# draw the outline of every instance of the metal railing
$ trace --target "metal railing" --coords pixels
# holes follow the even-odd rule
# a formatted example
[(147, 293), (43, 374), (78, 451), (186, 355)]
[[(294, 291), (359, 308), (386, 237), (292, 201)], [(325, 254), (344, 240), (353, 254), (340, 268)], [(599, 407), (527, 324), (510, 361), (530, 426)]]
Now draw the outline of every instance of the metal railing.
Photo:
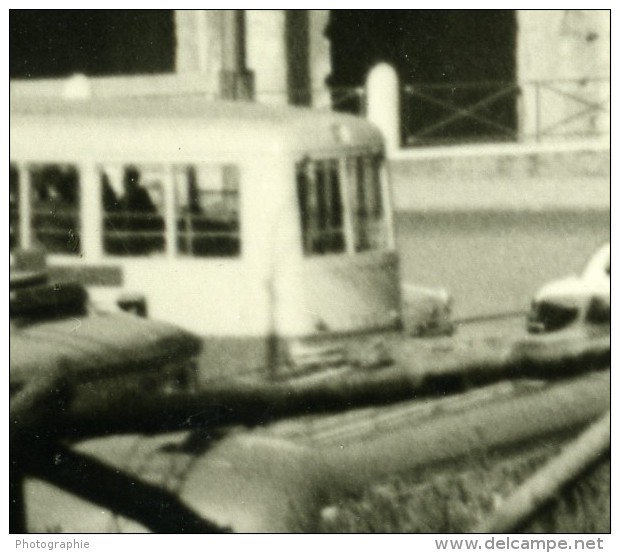
[(478, 83), (424, 84), (404, 85), (401, 94), (401, 123), (403, 144), (407, 146), (424, 145), (431, 143), (475, 142), (515, 141), (518, 137), (518, 130), (516, 105), (520, 87), (512, 83), (476, 82)]
[(579, 136), (602, 136), (609, 135), (610, 129), (610, 78), (605, 78), (589, 79), (573, 79), (538, 81), (529, 82), (524, 86), (522, 102), (526, 101), (525, 94), (535, 97), (529, 101), (536, 107), (536, 112), (530, 118), (530, 126), (524, 129), (529, 136), (534, 136), (538, 140), (560, 136), (564, 137)]
[[(401, 134), (403, 147), (444, 144), (455, 144), (489, 142), (538, 142), (561, 139), (602, 137), (610, 135), (610, 78), (584, 78), (576, 79), (536, 80), (519, 83), (505, 82), (469, 82), (430, 84), (407, 84), (401, 87)], [(365, 115), (367, 98), (363, 87), (340, 87), (331, 90), (332, 107), (335, 110)]]

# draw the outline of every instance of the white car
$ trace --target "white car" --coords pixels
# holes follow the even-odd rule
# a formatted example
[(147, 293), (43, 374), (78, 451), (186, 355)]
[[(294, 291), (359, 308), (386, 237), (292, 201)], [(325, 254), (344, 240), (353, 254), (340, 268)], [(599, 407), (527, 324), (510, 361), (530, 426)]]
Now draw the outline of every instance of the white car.
[(538, 333), (559, 331), (578, 325), (601, 327), (607, 328), (610, 324), (611, 313), (610, 302), (610, 244), (608, 243), (598, 249), (590, 259), (581, 275), (574, 275), (547, 284), (536, 294), (528, 317), (527, 328), (530, 333)]

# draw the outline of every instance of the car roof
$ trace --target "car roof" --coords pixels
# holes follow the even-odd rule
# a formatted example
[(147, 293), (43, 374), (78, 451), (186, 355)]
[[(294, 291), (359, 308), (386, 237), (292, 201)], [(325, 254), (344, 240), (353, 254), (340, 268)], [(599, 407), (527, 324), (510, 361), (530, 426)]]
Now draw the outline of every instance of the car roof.
[(610, 272), (610, 243), (606, 243), (597, 250), (592, 256), (588, 262), (582, 274), (582, 278), (600, 278), (603, 276), (609, 276)]

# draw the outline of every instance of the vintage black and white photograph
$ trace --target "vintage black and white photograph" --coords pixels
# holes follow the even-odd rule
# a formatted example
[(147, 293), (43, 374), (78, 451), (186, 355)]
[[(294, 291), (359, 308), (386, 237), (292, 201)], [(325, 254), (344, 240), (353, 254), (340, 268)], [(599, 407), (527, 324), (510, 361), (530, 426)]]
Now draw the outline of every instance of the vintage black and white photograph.
[[(514, 547), (526, 550), (535, 533), (547, 534), (546, 549), (603, 549), (600, 536), (611, 533), (610, 365), (611, 361), (611, 115), (611, 9), (10, 9), (9, 13), (10, 455), (8, 532), (45, 540), (47, 534), (158, 533), (435, 534), (431, 549), (492, 549), (509, 533)], [(478, 533), (476, 543), (451, 543), (439, 535)]]

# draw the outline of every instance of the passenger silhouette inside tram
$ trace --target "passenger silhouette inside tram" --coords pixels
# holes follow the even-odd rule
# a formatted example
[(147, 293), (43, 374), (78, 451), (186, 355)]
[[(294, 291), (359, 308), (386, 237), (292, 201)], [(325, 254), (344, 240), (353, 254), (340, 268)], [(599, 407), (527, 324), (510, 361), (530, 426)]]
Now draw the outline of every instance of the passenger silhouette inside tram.
[(153, 203), (148, 192), (140, 183), (140, 172), (134, 166), (126, 168), (123, 182), (124, 194), (121, 200), (122, 209), (127, 212), (133, 212), (137, 214), (157, 213), (157, 209)]
[(118, 199), (107, 175), (102, 174), (102, 201), (105, 214), (105, 236), (104, 243), (105, 251), (114, 255), (144, 255), (164, 249), (164, 221), (150, 195), (146, 187), (141, 184), (141, 173), (134, 165), (125, 169), (123, 177), (123, 195)]

